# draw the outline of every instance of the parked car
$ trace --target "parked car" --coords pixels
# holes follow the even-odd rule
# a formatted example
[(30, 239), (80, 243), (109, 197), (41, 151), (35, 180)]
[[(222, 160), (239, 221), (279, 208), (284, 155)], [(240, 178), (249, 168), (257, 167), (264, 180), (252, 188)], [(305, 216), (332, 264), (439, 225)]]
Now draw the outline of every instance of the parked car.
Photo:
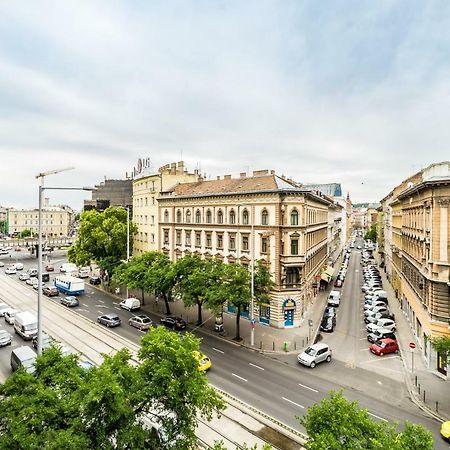
[(395, 353), (399, 351), (399, 348), (396, 340), (395, 340), (387, 338), (386, 339), (382, 339), (370, 345), (369, 350), (374, 354), (378, 356), (382, 356), (389, 353)]
[(14, 266), (17, 272), (18, 271), (23, 270), (24, 266), (23, 263), (15, 263)]
[(343, 283), (343, 281), (339, 279), (337, 279), (334, 284), (334, 287), (338, 288), (342, 287)]
[(329, 295), (328, 302), (328, 306), (337, 307), (339, 306), (340, 302), (340, 293), (341, 292), (332, 290)]
[(73, 296), (65, 296), (60, 299), (60, 303), (68, 307), (74, 307), (79, 305), (79, 301), (78, 301), (77, 297)]
[(97, 276), (91, 276), (89, 279), (89, 283), (92, 285), (97, 285), (101, 284), (101, 278)]
[(54, 266), (50, 264), (49, 264), (45, 266), (45, 271), (48, 272), (54, 272)]
[(396, 326), (396, 322), (391, 319), (386, 318), (382, 318), (377, 321), (378, 322), (368, 324), (366, 328), (368, 332), (372, 333), (373, 332), (378, 329), (386, 329), (395, 332)]
[(186, 322), (182, 319), (178, 317), (168, 316), (166, 317), (161, 319), (160, 322), (163, 325), (168, 328), (176, 330), (182, 330), (186, 328)]
[(35, 368), (34, 364), (36, 360), (37, 355), (30, 347), (26, 346), (22, 346), (14, 349), (11, 354), (10, 360), (10, 364), (13, 372), (17, 370), (22, 367), (28, 372), (32, 374), (35, 372)]
[(5, 269), (5, 274), (11, 275), (12, 274), (16, 274), (17, 272), (15, 267), (14, 266), (10, 266)]
[(445, 421), (447, 422), (443, 422), (440, 429), (440, 433), (442, 437), (445, 441), (450, 442), (450, 421)]
[(28, 268), (28, 273), (30, 276), (31, 277), (37, 277), (38, 273), (38, 269), (36, 268), (30, 268), (29, 270)]
[(0, 347), (5, 347), (3, 346), (11, 345), (12, 339), (12, 337), (10, 333), (9, 333), (5, 330), (0, 330)]
[(330, 362), (331, 360), (332, 352), (328, 345), (321, 343), (317, 343), (319, 344), (314, 344), (306, 348), (304, 352), (300, 353), (297, 358), (299, 363), (309, 367), (314, 368), (316, 364), (320, 363), (324, 361)]
[(335, 316), (327, 316), (322, 319), (320, 326), (320, 330), (326, 332), (333, 332), (336, 325), (336, 320)]
[(26, 284), (32, 286), (33, 286), (33, 283), (34, 285), (36, 279), (34, 278), (29, 278), (27, 279), (26, 280)]
[(366, 324), (371, 323), (376, 323), (379, 319), (386, 318), (394, 320), (395, 318), (395, 316), (389, 312), (383, 312), (381, 313), (376, 313), (375, 315), (371, 316), (366, 316), (364, 320)]
[(127, 298), (120, 302), (120, 307), (131, 312), (132, 311), (140, 309), (141, 305), (139, 299), (135, 298)]
[(5, 303), (1, 302), (3, 303), (0, 303), (0, 317), (4, 317), (4, 316), (7, 311), (11, 309), (11, 307)]
[(387, 307), (384, 305), (379, 305), (381, 306), (376, 306), (372, 308), (368, 309), (365, 310), (364, 315), (366, 316), (373, 315), (379, 312), (384, 312), (388, 311)]
[(110, 314), (106, 314), (102, 315), (97, 318), (97, 322), (104, 325), (108, 327), (115, 327), (120, 325), (121, 324), (121, 320), (118, 315), (111, 313)]
[(324, 311), (323, 314), (323, 318), (328, 317), (328, 316), (335, 317), (336, 315), (336, 308), (329, 306), (327, 306)]
[(13, 309), (11, 308), (7, 310), (4, 315), (5, 321), (6, 322), (11, 325), (14, 325), (14, 319), (16, 314), (20, 312), (19, 310)]
[(59, 294), (59, 290), (54, 286), (47, 286), (43, 288), (43, 294), (49, 297), (58, 296)]
[(21, 273), (19, 276), (19, 280), (24, 281), (28, 280), (30, 278), (29, 274), (25, 272), (26, 273)]
[(395, 332), (394, 334), (391, 330), (379, 329), (374, 332), (368, 334), (367, 339), (369, 342), (373, 343), (379, 340), (383, 339), (388, 338), (396, 340)]
[(132, 317), (128, 320), (129, 324), (129, 325), (134, 327), (137, 328), (142, 331), (147, 330), (151, 327), (152, 323), (152, 321), (148, 316), (144, 315), (137, 315)]

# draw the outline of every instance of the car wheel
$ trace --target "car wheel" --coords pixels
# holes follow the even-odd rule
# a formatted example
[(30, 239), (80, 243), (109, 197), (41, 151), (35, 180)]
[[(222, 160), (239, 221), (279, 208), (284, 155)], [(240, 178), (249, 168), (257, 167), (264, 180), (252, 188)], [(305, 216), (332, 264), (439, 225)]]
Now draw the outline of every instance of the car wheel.
[(313, 362), (311, 362), (310, 367), (313, 368), (317, 365), (316, 364), (313, 360)]
[(109, 327), (111, 325), (108, 323), (106, 323), (106, 326)]
[(328, 355), (326, 359), (327, 362), (331, 362), (331, 355)]
[(380, 352), (380, 356), (384, 356), (384, 353), (382, 352)]

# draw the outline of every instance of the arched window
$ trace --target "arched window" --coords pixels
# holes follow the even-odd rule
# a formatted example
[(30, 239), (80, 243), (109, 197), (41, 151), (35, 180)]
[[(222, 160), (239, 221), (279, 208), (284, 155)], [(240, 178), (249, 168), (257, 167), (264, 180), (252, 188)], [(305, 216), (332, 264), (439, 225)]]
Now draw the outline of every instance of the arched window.
[(231, 210), (229, 216), (229, 223), (231, 224), (235, 224), (236, 222), (236, 216), (234, 210)]
[(165, 209), (164, 216), (164, 222), (167, 223), (169, 222), (169, 212), (166, 210)]
[(264, 209), (261, 214), (261, 224), (264, 225), (268, 225), (269, 223), (269, 216), (268, 211)]
[(223, 214), (221, 210), (219, 210), (217, 216), (217, 223), (219, 224), (223, 224)]
[(245, 209), (243, 212), (242, 217), (242, 221), (244, 225), (248, 225), (249, 223), (249, 214), (247, 210)]
[(197, 224), (201, 223), (201, 213), (199, 209), (197, 209), (196, 212), (195, 217), (195, 221)]
[(298, 212), (297, 210), (293, 210), (291, 213), (291, 225), (298, 225)]
[(212, 215), (210, 210), (208, 208), (206, 215), (206, 223), (212, 223)]
[(182, 214), (181, 210), (177, 210), (177, 223), (181, 223), (182, 221)]
[(186, 212), (186, 223), (191, 223), (191, 212), (192, 211), (188, 210)]

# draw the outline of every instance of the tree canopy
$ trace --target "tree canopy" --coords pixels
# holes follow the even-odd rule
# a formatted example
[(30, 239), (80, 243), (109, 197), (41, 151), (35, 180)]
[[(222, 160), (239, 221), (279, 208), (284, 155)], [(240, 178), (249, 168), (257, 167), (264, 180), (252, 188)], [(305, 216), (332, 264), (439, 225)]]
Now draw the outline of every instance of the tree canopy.
[(402, 431), (397, 431), (397, 425), (383, 422), (377, 422), (369, 417), (367, 410), (359, 408), (357, 402), (350, 402), (346, 400), (341, 392), (331, 392), (328, 397), (308, 409), (307, 414), (299, 419), (300, 423), (304, 426), (309, 437), (306, 447), (311, 450), (433, 450), (433, 439), (431, 433), (420, 425), (414, 425), (406, 422)]
[[(95, 210), (86, 211), (81, 214), (80, 221), (80, 227), (78, 237), (74, 244), (69, 248), (68, 255), (69, 261), (75, 263), (80, 266), (85, 265), (89, 265), (94, 260), (102, 269), (107, 270), (110, 276), (113, 274), (115, 268), (119, 265), (122, 260), (126, 260), (127, 256), (127, 211), (121, 208), (109, 207), (103, 212), (99, 212)], [(132, 239), (137, 230), (136, 225), (130, 223), (130, 248), (132, 248)]]
[(372, 224), (370, 228), (367, 232), (364, 237), (365, 240), (370, 240), (374, 243), (376, 243), (377, 239), (377, 224)]
[(143, 338), (139, 357), (141, 364), (136, 366), (127, 350), (123, 350), (112, 356), (105, 356), (102, 365), (88, 370), (79, 367), (76, 355), (63, 356), (58, 348), (50, 348), (37, 358), (36, 372), (33, 376), (21, 369), (10, 376), (0, 388), (1, 407), (0, 412), (0, 449), (16, 450), (41, 449), (123, 449), (127, 448), (190, 449), (197, 438), (194, 434), (198, 415), (209, 420), (214, 411), (220, 411), (224, 406), (219, 394), (210, 387), (204, 374), (198, 371), (198, 364), (192, 353), (199, 348), (199, 340), (187, 332), (182, 336), (159, 326), (150, 330)]
[(435, 351), (439, 352), (444, 361), (444, 364), (449, 364), (450, 360), (450, 336), (440, 336), (435, 338), (431, 341), (432, 345), (435, 350)]

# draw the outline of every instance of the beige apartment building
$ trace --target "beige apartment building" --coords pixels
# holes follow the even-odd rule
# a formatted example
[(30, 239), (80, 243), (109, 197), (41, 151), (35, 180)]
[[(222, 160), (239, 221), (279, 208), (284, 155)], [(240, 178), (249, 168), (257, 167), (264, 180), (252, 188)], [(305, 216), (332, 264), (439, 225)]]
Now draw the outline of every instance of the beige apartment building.
[[(158, 199), (159, 219), (159, 248), (173, 260), (193, 254), (206, 258), (218, 258), (227, 263), (238, 263), (248, 266), (254, 261), (262, 259), (268, 263), (275, 284), (270, 303), (255, 306), (254, 315), (257, 321), (280, 328), (297, 327), (303, 322), (304, 311), (312, 302), (317, 292), (322, 273), (327, 269), (327, 249), (328, 209), (332, 203), (330, 199), (320, 194), (304, 188), (292, 181), (278, 176), (272, 171), (254, 171), (252, 177), (242, 173), (239, 178), (233, 178), (229, 175), (213, 180), (179, 184), (168, 190), (162, 190)], [(228, 312), (234, 313), (232, 305), (227, 305)], [(244, 311), (243, 315), (248, 315), (250, 311)]]
[(430, 339), (450, 333), (450, 161), (431, 165), (407, 179), (389, 193), (382, 201), (384, 224), (384, 252), (382, 256), (385, 262), (386, 272), (393, 286), (404, 313), (408, 319), (427, 364), (446, 375), (448, 368), (444, 366), (442, 357), (432, 349)]
[(134, 174), (133, 187), (133, 222), (137, 227), (137, 233), (134, 237), (133, 244), (133, 255), (138, 255), (150, 251), (159, 250), (158, 205), (158, 197), (162, 191), (168, 190), (178, 183), (191, 182), (199, 180), (199, 173), (188, 173), (185, 168), (183, 162), (178, 162), (165, 165), (155, 172), (142, 170), (142, 163), (139, 170)]
[[(42, 234), (47, 237), (51, 237), (68, 236), (70, 232), (74, 214), (72, 209), (67, 206), (49, 206), (46, 198), (42, 210)], [(9, 234), (20, 233), (26, 230), (30, 230), (36, 236), (38, 232), (38, 209), (21, 209), (9, 208), (7, 216)]]

